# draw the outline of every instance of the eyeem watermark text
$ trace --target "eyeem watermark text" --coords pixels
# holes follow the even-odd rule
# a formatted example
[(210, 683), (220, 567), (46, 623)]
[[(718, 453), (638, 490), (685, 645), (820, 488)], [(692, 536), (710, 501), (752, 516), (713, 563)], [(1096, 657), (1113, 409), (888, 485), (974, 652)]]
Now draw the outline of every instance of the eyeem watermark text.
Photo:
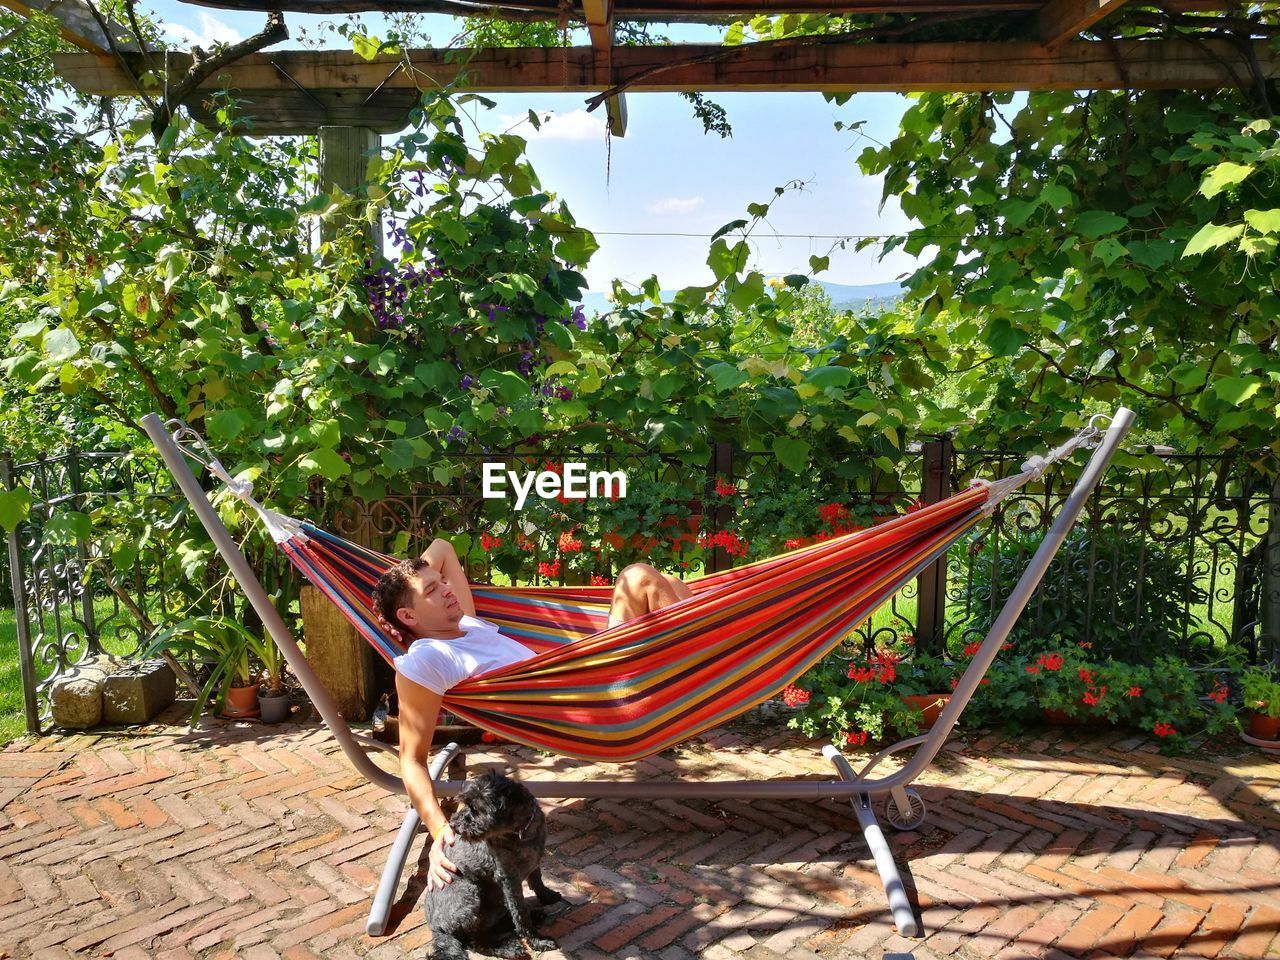
[(482, 467), (482, 496), (487, 499), (502, 499), (508, 496), (507, 483), (516, 494), (516, 510), (522, 509), (530, 492), (534, 492), (543, 499), (554, 499), (562, 496), (567, 499), (610, 498), (627, 497), (627, 479), (624, 471), (593, 471), (588, 473), (585, 463), (564, 463), (563, 473), (551, 471), (525, 472), (522, 476), (505, 468), (503, 463), (485, 462)]

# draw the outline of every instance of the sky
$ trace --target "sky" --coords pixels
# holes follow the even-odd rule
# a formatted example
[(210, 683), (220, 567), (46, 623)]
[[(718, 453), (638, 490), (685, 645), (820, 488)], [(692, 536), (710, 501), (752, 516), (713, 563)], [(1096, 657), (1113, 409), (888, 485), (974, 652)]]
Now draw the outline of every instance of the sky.
[[(585, 271), (591, 291), (607, 291), (612, 277), (636, 284), (656, 273), (664, 290), (711, 282), (711, 272), (705, 262), (709, 236), (729, 221), (747, 217), (747, 204), (771, 201), (776, 187), (802, 181), (803, 189), (788, 190), (753, 234), (753, 267), (771, 276), (807, 272), (810, 255), (830, 255), (830, 269), (817, 278), (842, 285), (890, 282), (914, 270), (915, 259), (897, 251), (881, 261), (876, 246), (859, 252), (838, 247), (838, 237), (901, 233), (909, 223), (893, 200), (880, 209), (881, 181), (861, 174), (855, 159), (866, 146), (892, 138), (907, 100), (897, 94), (858, 94), (842, 107), (829, 104), (818, 93), (716, 94), (709, 97), (725, 108), (734, 134), (727, 139), (705, 133), (687, 101), (675, 94), (627, 93), (628, 134), (606, 143), (604, 110), (585, 111), (586, 94), (493, 94), (497, 107), (477, 118), (481, 127), (492, 130), (514, 129), (529, 140), (529, 157), (545, 188), (566, 201), (579, 224), (593, 230), (601, 246)], [(232, 42), (260, 30), (266, 14), (220, 10), (167, 0), (152, 0), (149, 5), (175, 44), (208, 46), (217, 41)], [(277, 49), (295, 48), (302, 30), (313, 34), (321, 18), (286, 13), (293, 38)], [(453, 22), (442, 17), (423, 18), (435, 42), (443, 46), (457, 31)], [(685, 42), (712, 39), (706, 28), (672, 27), (666, 32)], [(531, 108), (550, 120), (537, 132), (524, 120)], [(365, 15), (368, 30), (377, 35), (383, 21), (377, 15)], [(866, 121), (859, 131), (835, 130), (837, 120), (847, 124)]]

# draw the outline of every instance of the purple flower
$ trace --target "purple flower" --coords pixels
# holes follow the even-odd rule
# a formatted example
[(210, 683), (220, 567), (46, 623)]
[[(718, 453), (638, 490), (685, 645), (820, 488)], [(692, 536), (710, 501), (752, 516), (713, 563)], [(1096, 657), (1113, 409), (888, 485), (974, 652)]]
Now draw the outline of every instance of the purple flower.
[(468, 390), (477, 382), (475, 377), (469, 374), (465, 374), (460, 381), (460, 388), (464, 390)]
[(555, 388), (555, 394), (558, 399), (562, 401), (567, 401), (573, 399), (573, 393), (572, 389), (566, 386), (559, 386)]
[(580, 305), (576, 305), (570, 318), (573, 324), (580, 330), (585, 330), (587, 326), (587, 321), (585, 317), (584, 308)]
[(499, 405), (496, 412), (500, 416), (506, 416), (509, 412), (506, 406)]
[(446, 437), (446, 441), (452, 443), (461, 443), (465, 441), (468, 435), (466, 431), (458, 425), (451, 428)]

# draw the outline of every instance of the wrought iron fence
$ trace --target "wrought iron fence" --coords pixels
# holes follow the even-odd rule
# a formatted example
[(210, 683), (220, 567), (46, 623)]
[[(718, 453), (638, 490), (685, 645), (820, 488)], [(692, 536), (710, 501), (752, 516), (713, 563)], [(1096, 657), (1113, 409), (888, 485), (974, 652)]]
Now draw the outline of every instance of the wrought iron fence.
[[(783, 549), (787, 528), (825, 501), (838, 502), (860, 521), (899, 511), (914, 498), (933, 503), (978, 477), (997, 478), (1018, 469), (1022, 457), (1010, 451), (955, 450), (945, 438), (919, 443), (895, 471), (826, 469), (804, 480), (786, 470), (772, 453), (713, 446), (710, 456), (576, 453), (559, 455), (601, 470), (621, 469), (650, 494), (632, 500), (553, 503), (517, 512), (511, 500), (485, 500), (480, 491), (480, 463), (504, 458), (474, 455), (449, 485), (420, 486), (374, 503), (313, 502), (312, 516), (352, 539), (392, 552), (409, 553), (435, 534), (503, 539), (502, 549), (469, 551), (470, 574), (478, 580), (501, 579), (561, 552), (549, 543), (545, 523), (588, 524), (599, 535), (589, 564), (547, 571), (557, 581), (607, 571), (659, 551), (663, 562), (691, 575), (723, 569), (739, 561), (730, 548), (704, 539), (717, 530), (748, 529), (760, 532), (760, 549)], [(1232, 644), (1256, 662), (1280, 657), (1280, 488), (1273, 483), (1277, 465), (1255, 463), (1245, 456), (1167, 455), (1129, 458), (1109, 471), (1017, 628), (1016, 641), (1029, 645), (1069, 642), (1093, 644), (1098, 654), (1139, 660), (1174, 651), (1194, 660)], [(214, 556), (202, 552), (203, 533), (187, 529), (185, 505), (158, 461), (129, 452), (75, 452), (18, 465), (0, 453), (0, 484), (27, 490), (33, 502), (30, 518), (8, 536), (8, 556), (30, 730), (41, 731), (48, 723), (47, 692), (55, 677), (89, 656), (105, 652), (129, 656), (221, 575)], [(858, 628), (852, 641), (869, 647), (910, 632), (922, 648), (959, 650), (969, 636), (985, 631), (1066, 495), (1076, 468), (1067, 464), (1002, 503), (987, 525), (897, 594), (883, 612)], [(293, 571), (269, 545), (250, 540), (251, 561), (285, 606), (297, 594)], [(96, 524), (90, 538), (63, 516), (110, 509), (116, 526)], [(751, 498), (716, 496), (716, 483), (737, 484)], [(523, 458), (504, 459), (515, 470), (538, 467)], [(625, 519), (628, 536), (609, 535)]]
[(136, 655), (166, 613), (165, 599), (172, 585), (166, 565), (151, 562), (144, 542), (123, 543), (115, 536), (90, 535), (89, 512), (115, 507), (122, 518), (130, 514), (145, 517), (136, 534), (158, 548), (171, 535), (185, 512), (179, 505), (180, 498), (158, 460), (120, 451), (69, 451), (62, 455), (16, 464), (8, 453), (0, 452), (0, 484), (7, 490), (25, 490), (31, 501), (30, 514), (7, 535), (7, 584), (15, 614), (18, 654), (29, 731), (42, 733), (49, 721), (49, 690), (56, 678), (86, 660), (106, 654), (127, 658)]
[[(1013, 639), (1033, 646), (1069, 642), (1092, 646), (1097, 653), (1141, 663), (1166, 653), (1202, 663), (1229, 646), (1242, 648), (1251, 661), (1275, 661), (1280, 652), (1280, 489), (1275, 458), (1233, 454), (1212, 456), (1163, 450), (1111, 467), (1015, 629)], [(945, 637), (953, 638), (985, 633), (1066, 496), (1073, 477), (1061, 465), (1038, 483), (1007, 499), (972, 541), (952, 550), (947, 567)], [(947, 467), (952, 489), (978, 476), (1003, 477), (1018, 469), (1023, 457), (1008, 451), (955, 451)]]

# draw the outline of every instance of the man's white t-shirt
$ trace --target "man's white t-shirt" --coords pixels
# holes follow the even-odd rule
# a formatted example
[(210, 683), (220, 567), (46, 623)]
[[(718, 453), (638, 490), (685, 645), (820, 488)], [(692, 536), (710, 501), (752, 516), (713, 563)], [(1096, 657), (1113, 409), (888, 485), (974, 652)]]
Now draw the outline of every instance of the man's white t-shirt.
[(464, 615), (458, 624), (464, 635), (454, 639), (444, 640), (428, 637), (415, 640), (406, 653), (394, 659), (394, 666), (398, 673), (438, 694), (442, 694), (465, 679), (534, 657), (535, 651), (501, 634), (495, 625), (483, 619)]

